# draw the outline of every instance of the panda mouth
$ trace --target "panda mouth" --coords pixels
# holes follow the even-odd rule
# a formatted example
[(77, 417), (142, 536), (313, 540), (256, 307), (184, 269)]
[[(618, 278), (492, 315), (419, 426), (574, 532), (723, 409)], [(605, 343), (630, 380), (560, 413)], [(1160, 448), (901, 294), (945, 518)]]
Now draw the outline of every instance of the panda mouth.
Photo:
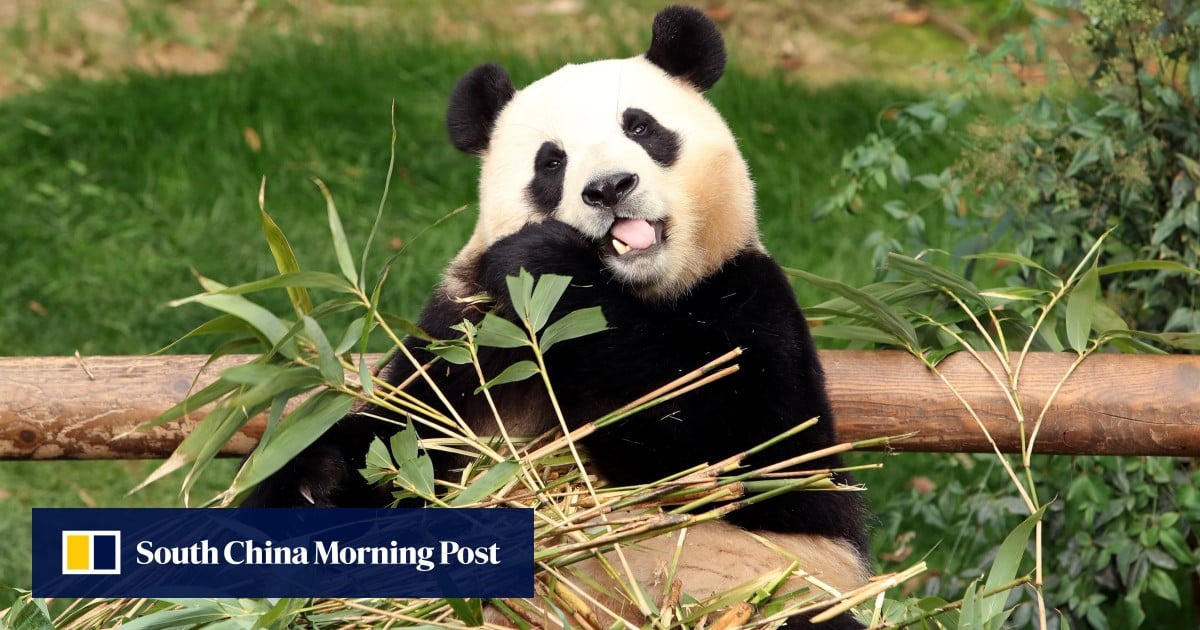
[(611, 252), (618, 257), (634, 256), (654, 249), (664, 241), (665, 235), (665, 222), (661, 220), (650, 220), (635, 218), (616, 218), (608, 234), (608, 242), (603, 244), (605, 249), (611, 248)]

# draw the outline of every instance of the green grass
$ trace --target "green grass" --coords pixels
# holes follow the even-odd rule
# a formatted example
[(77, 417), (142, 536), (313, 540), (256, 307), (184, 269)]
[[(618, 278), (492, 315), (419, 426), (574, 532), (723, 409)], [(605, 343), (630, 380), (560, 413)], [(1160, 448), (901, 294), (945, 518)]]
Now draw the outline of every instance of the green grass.
[[(372, 222), (386, 176), (390, 133), (389, 110), (395, 100), (397, 168), (373, 258), (377, 265), (401, 243), (408, 246), (393, 269), (385, 298), (389, 310), (415, 316), (446, 263), (469, 233), (474, 214), (467, 211), (417, 239), (423, 228), (475, 198), (476, 162), (449, 147), (441, 121), (446, 98), (456, 78), (474, 64), (492, 58), (503, 62), (521, 85), (565, 60), (530, 61), (499, 50), (469, 50), (436, 45), (401, 33), (393, 36), (329, 32), (320, 45), (279, 38), (259, 40), (245, 48), (228, 70), (207, 76), (133, 77), (100, 83), (66, 82), (0, 105), (0, 251), (0, 304), (0, 353), (7, 355), (140, 354), (161, 348), (212, 315), (199, 307), (166, 308), (166, 301), (199, 291), (192, 270), (229, 284), (272, 274), (274, 265), (261, 235), (256, 199), (261, 178), (265, 176), (267, 208), (289, 236), (303, 266), (336, 270), (326, 226), (324, 202), (309, 178), (321, 177), (333, 191), (351, 240), (361, 246)], [(765, 242), (782, 263), (860, 284), (875, 275), (861, 246), (862, 237), (888, 220), (871, 211), (814, 222), (809, 217), (813, 202), (827, 192), (843, 151), (876, 127), (879, 111), (908, 97), (884, 87), (848, 85), (818, 91), (773, 75), (753, 78), (734, 67), (710, 94), (739, 137), (757, 183)], [(13, 541), (29, 541), (31, 506), (175, 504), (173, 478), (129, 500), (123, 494), (149, 471), (150, 462), (6, 462), (0, 470), (0, 531)], [(30, 568), (24, 542), (0, 550), (0, 584), (29, 586)], [(950, 161), (950, 149), (929, 153), (913, 170)], [(828, 298), (800, 285), (802, 304)], [(178, 350), (203, 353), (213, 348), (192, 340)], [(246, 141), (247, 128), (262, 140), (257, 153)]]

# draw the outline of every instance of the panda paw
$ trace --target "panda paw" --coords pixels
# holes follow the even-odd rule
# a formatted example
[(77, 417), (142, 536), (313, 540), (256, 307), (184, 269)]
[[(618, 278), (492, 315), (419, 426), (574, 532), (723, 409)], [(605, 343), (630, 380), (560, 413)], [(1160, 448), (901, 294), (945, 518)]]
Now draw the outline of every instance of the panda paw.
[(518, 275), (522, 268), (534, 275), (554, 274), (571, 276), (578, 281), (590, 281), (597, 278), (603, 267), (596, 247), (571, 226), (556, 220), (547, 220), (540, 223), (532, 223), (493, 244), (483, 255), (481, 275), (486, 289), (494, 295), (507, 293), (505, 277)]
[(332, 445), (322, 444), (318, 442), (287, 463), (284, 467), (260, 483), (242, 503), (240, 507), (333, 507), (346, 505), (342, 498), (357, 472), (349, 469), (349, 464), (341, 450)]

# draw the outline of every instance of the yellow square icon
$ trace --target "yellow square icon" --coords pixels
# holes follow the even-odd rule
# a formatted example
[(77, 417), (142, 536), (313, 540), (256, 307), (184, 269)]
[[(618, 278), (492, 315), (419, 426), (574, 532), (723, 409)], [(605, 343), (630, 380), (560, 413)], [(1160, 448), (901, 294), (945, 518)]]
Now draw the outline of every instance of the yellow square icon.
[(66, 569), (76, 571), (85, 571), (91, 569), (90, 562), (90, 536), (86, 535), (75, 534), (65, 536), (66, 552)]

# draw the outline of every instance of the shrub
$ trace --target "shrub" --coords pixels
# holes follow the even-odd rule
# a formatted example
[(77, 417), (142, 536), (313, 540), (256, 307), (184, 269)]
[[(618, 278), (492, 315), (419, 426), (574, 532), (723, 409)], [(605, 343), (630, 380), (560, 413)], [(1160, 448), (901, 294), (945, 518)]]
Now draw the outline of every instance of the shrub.
[[(950, 70), (951, 87), (925, 101), (883, 113), (889, 125), (846, 154), (836, 191), (813, 210), (817, 218), (835, 211), (861, 211), (873, 201), (897, 221), (895, 230), (874, 232), (866, 239), (880, 264), (891, 252), (917, 252), (939, 246), (926, 224), (946, 224), (963, 279), (982, 278), (1036, 291), (1045, 270), (1061, 277), (1095, 248), (1107, 266), (1143, 273), (1098, 275), (1098, 300), (1089, 306), (1093, 330), (1129, 328), (1164, 331), (1164, 335), (1112, 340), (1121, 351), (1161, 352), (1164, 346), (1196, 351), (1195, 331), (1200, 329), (1200, 241), (1200, 9), (1195, 3), (1148, 0), (1087, 0), (1042, 3), (1060, 15), (1082, 18), (1082, 27), (1067, 41), (1037, 20), (1021, 35), (1008, 36), (991, 53), (973, 53), (966, 69)], [(1154, 458), (1034, 457), (1025, 464), (1043, 496), (1060, 496), (1045, 518), (1045, 557), (1057, 567), (1045, 582), (1046, 601), (1075, 626), (1124, 627), (1175, 620), (1190, 603), (1180, 596), (1198, 567), (1193, 524), (1200, 508), (1194, 464)], [(947, 514), (943, 503), (902, 496), (891, 509), (908, 510), (908, 522), (891, 524), (893, 530), (964, 525), (958, 519), (968, 517), (987, 534), (994, 524), (986, 510), (967, 511), (969, 495), (990, 499), (999, 496), (999, 485), (977, 473), (976, 479), (957, 486), (962, 504)], [(907, 161), (929, 138), (951, 139), (963, 146), (960, 163), (937, 173), (910, 174)], [(966, 126), (947, 123), (967, 111), (974, 97), (995, 87), (998, 80), (1007, 83), (1013, 109), (1005, 116), (980, 116)], [(961, 592), (979, 557), (967, 550), (930, 586), (949, 598)], [(1037, 344), (1048, 350), (1080, 349), (1065, 336), (1041, 334)], [(913, 186), (927, 192), (919, 203), (905, 203), (893, 190)], [(981, 259), (971, 255), (995, 247), (1012, 251), (1008, 257)], [(1029, 67), (1046, 68), (1044, 85), (1029, 84)], [(1066, 65), (1050, 61), (1049, 49), (1070, 50)], [(951, 350), (968, 345), (934, 337), (924, 340)], [(1148, 593), (1170, 603), (1146, 609)], [(926, 304), (930, 317), (942, 317), (936, 304)], [(1015, 620), (1028, 620), (1027, 612), (1018, 610)], [(931, 466), (945, 471), (946, 461)]]

